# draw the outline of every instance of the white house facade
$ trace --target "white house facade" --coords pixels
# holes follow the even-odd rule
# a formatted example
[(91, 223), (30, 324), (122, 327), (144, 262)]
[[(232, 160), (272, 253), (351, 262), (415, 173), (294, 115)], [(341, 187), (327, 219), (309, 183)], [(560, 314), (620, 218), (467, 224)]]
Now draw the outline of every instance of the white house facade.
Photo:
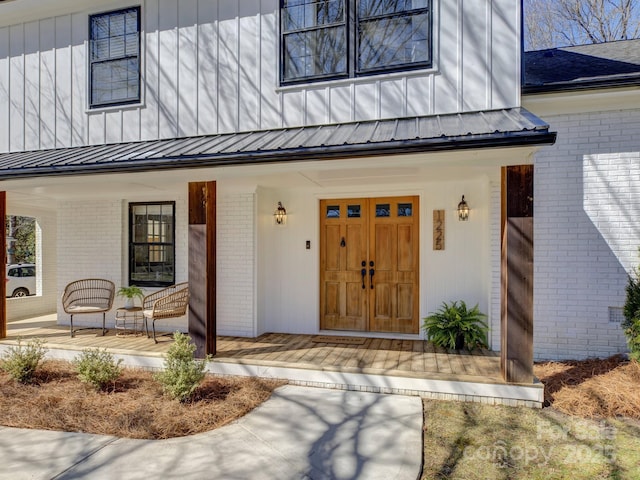
[[(129, 2), (17, 0), (0, 4), (0, 190), (6, 192), (7, 213), (36, 216), (41, 233), (37, 258), (42, 281), (36, 297), (7, 301), (7, 319), (57, 308), (60, 323), (68, 321), (57, 300), (66, 283), (81, 278), (103, 277), (119, 285), (137, 283), (149, 289), (188, 280), (195, 289), (206, 282), (206, 265), (215, 265), (215, 334), (254, 337), (266, 332), (379, 336), (412, 339), (424, 338), (420, 320), (446, 301), (463, 300), (489, 314), (491, 349), (505, 351), (505, 342), (533, 333), (535, 358), (578, 358), (607, 355), (625, 350), (619, 324), (610, 321), (624, 302), (624, 286), (640, 241), (639, 227), (628, 212), (638, 208), (638, 140), (630, 132), (637, 128), (639, 113), (622, 93), (637, 94), (637, 85), (612, 88), (621, 105), (590, 103), (598, 95), (548, 92), (521, 94), (520, 6), (508, 1), (453, 2), (418, 0), (412, 2), (171, 0)], [(199, 244), (202, 232), (193, 212), (214, 205), (214, 239)], [(534, 191), (509, 185), (520, 167), (534, 182)], [(166, 322), (164, 329), (192, 330), (196, 306), (190, 317)], [(463, 197), (470, 210), (468, 220), (460, 222), (457, 208)], [(279, 203), (286, 209), (286, 221), (279, 225), (273, 215)], [(523, 239), (512, 232), (530, 228), (533, 236)], [(102, 320), (86, 317), (85, 323), (96, 325)], [(144, 238), (136, 236), (144, 222)]]

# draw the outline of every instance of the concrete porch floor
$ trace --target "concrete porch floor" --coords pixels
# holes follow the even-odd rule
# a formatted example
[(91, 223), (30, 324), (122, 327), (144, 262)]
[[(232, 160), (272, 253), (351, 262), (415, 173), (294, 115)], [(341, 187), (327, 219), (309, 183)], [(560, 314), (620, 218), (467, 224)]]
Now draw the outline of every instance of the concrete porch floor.
[[(267, 333), (255, 338), (217, 336), (217, 354), (207, 367), (211, 373), (226, 375), (244, 375), (288, 379), (291, 384), (385, 393), (394, 393), (446, 400), (460, 400), (496, 404), (521, 405), (540, 408), (543, 401), (543, 385), (538, 382), (529, 385), (505, 383), (500, 376), (499, 353), (487, 350), (459, 351), (442, 349), (427, 341), (377, 338), (318, 335), (300, 335)], [(112, 328), (102, 337), (100, 329), (83, 330), (70, 337), (69, 327), (56, 325), (57, 317), (53, 314), (7, 323), (8, 337), (0, 341), (0, 353), (20, 338), (26, 341), (32, 338), (45, 339), (50, 357), (71, 360), (81, 350), (89, 348), (105, 348), (129, 366), (161, 369), (164, 355), (172, 342), (171, 336), (160, 336), (158, 345), (143, 335), (118, 336)]]

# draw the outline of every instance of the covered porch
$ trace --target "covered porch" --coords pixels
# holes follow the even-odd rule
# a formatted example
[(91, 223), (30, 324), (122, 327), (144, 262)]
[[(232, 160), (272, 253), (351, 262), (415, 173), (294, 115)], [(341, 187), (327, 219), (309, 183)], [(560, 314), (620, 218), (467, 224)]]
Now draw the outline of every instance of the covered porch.
[[(53, 218), (48, 238), (44, 233), (41, 265), (47, 263), (45, 292), (57, 312), (63, 340), (68, 318), (61, 314), (59, 295), (70, 280), (101, 277), (123, 286), (137, 281), (139, 240), (131, 232), (142, 231), (149, 253), (148, 264), (161, 252), (171, 282), (189, 282), (191, 293), (188, 316), (165, 327), (189, 332), (198, 347), (197, 355), (215, 354), (211, 369), (217, 373), (274, 376), (301, 383), (450, 396), (456, 398), (514, 399), (520, 386), (534, 387), (532, 367), (533, 173), (530, 157), (538, 146), (554, 141), (547, 125), (520, 108), (503, 111), (363, 122), (342, 125), (296, 128), (0, 155), (0, 208), (4, 213), (40, 209)], [(430, 351), (418, 324), (444, 301), (463, 299), (488, 314), (490, 354), (465, 357), (455, 352)], [(337, 272), (344, 277), (357, 273), (329, 292), (334, 301), (326, 302), (321, 293), (325, 260), (329, 237), (339, 258)], [(333, 237), (323, 227), (325, 218), (335, 219), (335, 205), (341, 205), (345, 232), (353, 222), (367, 222), (358, 244), (343, 234)], [(361, 307), (363, 322), (354, 329), (345, 323), (326, 326), (320, 318), (328, 305), (346, 311)], [(364, 336), (363, 345), (322, 345), (307, 339), (321, 335)], [(381, 304), (390, 305), (403, 328), (373, 323)], [(144, 349), (122, 353), (130, 358), (155, 359), (149, 366), (161, 366), (160, 358)], [(0, 306), (0, 338), (13, 335), (8, 329), (7, 305)], [(169, 208), (149, 215), (138, 231), (139, 206)], [(461, 222), (455, 210), (462, 197), (471, 203), (471, 213)], [(274, 206), (287, 205), (288, 222), (274, 223)], [(387, 285), (378, 287), (384, 262), (393, 258)], [(400, 235), (376, 238), (383, 222)], [(343, 290), (365, 293), (358, 302), (346, 302)], [(377, 275), (360, 269), (372, 263), (375, 252)], [(155, 240), (157, 223), (169, 241)], [(79, 347), (59, 344), (55, 351), (70, 352)], [(347, 255), (355, 244), (361, 245), (363, 255)], [(92, 336), (91, 346), (114, 340)], [(274, 331), (292, 342), (264, 336)], [(521, 398), (536, 403), (542, 394)], [(120, 339), (106, 348), (120, 349)]]
[[(463, 350), (448, 350), (438, 347), (427, 341), (384, 337), (342, 336), (266, 333), (255, 338), (220, 336), (216, 337), (217, 353), (208, 366), (209, 372), (226, 375), (253, 375), (284, 379), (296, 384), (385, 393), (395, 393), (439, 399), (474, 401), (485, 403), (541, 407), (543, 399), (543, 387), (538, 381), (531, 384), (508, 384), (501, 378), (499, 353), (485, 349)], [(71, 360), (81, 351), (92, 348), (106, 349), (129, 366), (154, 369), (162, 367), (163, 357), (172, 343), (171, 336), (160, 337), (157, 345), (144, 334), (120, 336), (111, 328), (104, 337), (99, 329), (90, 329), (77, 332), (74, 338), (70, 337), (68, 327), (59, 325), (55, 314), (8, 322), (7, 337), (0, 341), (0, 352), (17, 343), (19, 338), (24, 342), (37, 338), (45, 340), (50, 357)]]

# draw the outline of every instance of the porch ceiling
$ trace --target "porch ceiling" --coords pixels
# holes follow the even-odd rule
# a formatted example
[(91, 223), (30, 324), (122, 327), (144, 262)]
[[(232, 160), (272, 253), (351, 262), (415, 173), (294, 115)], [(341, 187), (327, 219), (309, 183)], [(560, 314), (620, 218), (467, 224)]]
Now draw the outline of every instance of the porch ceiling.
[(553, 143), (556, 135), (549, 132), (549, 126), (525, 109), (515, 108), (493, 111), (358, 122), (339, 124), (301, 127), (140, 142), (125, 143), (24, 152), (12, 152), (0, 154), (0, 180), (21, 178), (104, 173), (152, 171), (181, 168), (218, 167), (299, 161), (315, 161), (327, 159), (475, 149), (490, 147), (507, 147)]

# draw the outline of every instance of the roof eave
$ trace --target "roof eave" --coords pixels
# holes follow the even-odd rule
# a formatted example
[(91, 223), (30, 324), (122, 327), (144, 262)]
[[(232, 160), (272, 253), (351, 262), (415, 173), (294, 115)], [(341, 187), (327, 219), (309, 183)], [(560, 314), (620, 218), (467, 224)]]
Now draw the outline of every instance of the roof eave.
[(476, 149), (552, 145), (556, 140), (556, 133), (545, 128), (537, 130), (420, 139), (376, 143), (297, 148), (272, 151), (260, 151), (225, 154), (182, 156), (174, 157), (150, 158), (139, 160), (114, 161), (107, 164), (57, 166), (29, 168), (16, 168), (15, 171), (5, 170), (0, 176), (0, 181), (21, 178), (117, 173), (125, 173), (165, 170), (176, 168), (201, 168), (246, 165), (295, 161), (313, 161), (387, 155), (437, 152)]
[(542, 94), (560, 92), (566, 92), (598, 89), (611, 88), (617, 88), (633, 86), (640, 86), (640, 76), (634, 76), (621, 79), (605, 79), (591, 80), (576, 82), (558, 82), (539, 85), (523, 85), (522, 90), (522, 95), (535, 94)]

